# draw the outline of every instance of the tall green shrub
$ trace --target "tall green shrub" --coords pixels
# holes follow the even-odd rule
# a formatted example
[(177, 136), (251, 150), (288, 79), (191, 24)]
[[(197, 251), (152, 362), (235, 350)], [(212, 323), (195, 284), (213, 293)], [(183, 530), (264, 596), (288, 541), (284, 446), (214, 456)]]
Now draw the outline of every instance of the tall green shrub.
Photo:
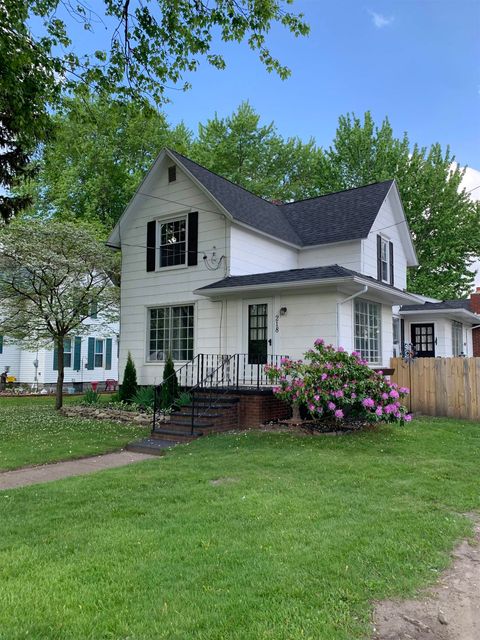
[(129, 351), (124, 372), (123, 382), (119, 390), (119, 400), (127, 402), (131, 402), (133, 398), (137, 391), (137, 380), (136, 369), (133, 360)]
[(179, 394), (178, 382), (172, 358), (170, 354), (169, 354), (165, 363), (163, 375), (163, 383), (161, 389), (161, 397), (160, 401), (162, 409), (168, 409), (173, 405)]

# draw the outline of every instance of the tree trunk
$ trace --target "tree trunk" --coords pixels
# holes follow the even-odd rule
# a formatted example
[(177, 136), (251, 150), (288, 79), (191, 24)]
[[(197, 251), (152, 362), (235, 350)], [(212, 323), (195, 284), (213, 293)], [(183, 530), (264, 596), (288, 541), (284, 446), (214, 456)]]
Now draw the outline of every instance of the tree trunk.
[(56, 387), (56, 394), (55, 409), (58, 410), (62, 408), (63, 404), (63, 394), (64, 372), (64, 336), (57, 336), (56, 340), (58, 371)]

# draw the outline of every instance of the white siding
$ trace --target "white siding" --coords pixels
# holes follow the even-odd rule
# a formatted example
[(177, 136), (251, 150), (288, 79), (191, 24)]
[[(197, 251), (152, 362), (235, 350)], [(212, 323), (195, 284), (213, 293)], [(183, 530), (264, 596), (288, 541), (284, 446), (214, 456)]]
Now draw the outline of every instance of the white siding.
[(353, 241), (351, 242), (341, 243), (308, 249), (304, 249), (300, 252), (298, 264), (299, 268), (321, 266), (326, 266), (336, 264), (355, 271), (361, 271), (361, 241)]
[[(435, 357), (453, 357), (452, 319), (434, 315), (429, 316), (424, 314), (404, 316), (405, 337), (405, 341), (408, 345), (411, 341), (411, 328), (412, 324), (434, 323), (434, 333), (436, 341), (435, 352)], [(462, 324), (463, 338), (463, 350), (466, 357), (473, 357), (473, 352), (471, 325)]]
[[(177, 180), (169, 185), (167, 178), (167, 167), (171, 161), (164, 161), (142, 186), (142, 192), (156, 197), (140, 197), (136, 209), (130, 213), (121, 228), (122, 250), (121, 327), (120, 354), (120, 380), (122, 375), (129, 350), (136, 365), (139, 384), (151, 384), (161, 382), (164, 365), (147, 362), (147, 312), (149, 307), (182, 304), (195, 304), (195, 334), (194, 347), (195, 353), (218, 353), (220, 341), (219, 331), (222, 305), (194, 294), (194, 290), (223, 278), (229, 272), (229, 222), (210, 199), (177, 167)], [(154, 272), (146, 272), (146, 236), (147, 224), (150, 220), (178, 215), (198, 210), (198, 266), (163, 269)], [(203, 259), (203, 252), (211, 259), (214, 249), (218, 259), (223, 258), (215, 270), (209, 270)]]
[[(110, 379), (118, 380), (118, 324), (104, 326), (99, 323), (86, 323), (91, 325), (91, 330), (88, 335), (82, 336), (81, 351), (81, 366), (79, 371), (73, 370), (74, 354), (73, 349), (74, 339), (72, 336), (72, 367), (65, 367), (65, 384), (72, 383), (99, 381), (100, 382)], [(15, 376), (17, 383), (32, 385), (35, 381), (35, 370), (34, 361), (38, 359), (37, 381), (40, 386), (55, 383), (57, 379), (57, 371), (53, 369), (53, 343), (51, 348), (40, 347), (37, 351), (24, 349), (20, 345), (10, 343), (5, 339), (3, 352), (0, 356), (0, 371), (4, 370), (5, 366), (10, 366), (9, 374)], [(111, 369), (107, 370), (104, 366), (91, 370), (86, 369), (88, 354), (88, 336), (105, 339), (112, 338), (112, 356)], [(105, 365), (105, 342), (104, 344), (104, 365)]]
[(407, 261), (400, 234), (400, 226), (405, 226), (403, 222), (399, 224), (400, 218), (394, 214), (394, 207), (393, 194), (391, 190), (380, 210), (369, 234), (367, 238), (362, 241), (362, 259), (361, 272), (372, 277), (377, 278), (377, 233), (394, 244), (394, 287), (401, 289), (406, 289), (407, 267)]
[(262, 236), (255, 232), (236, 225), (231, 225), (231, 258), (230, 275), (240, 275), (261, 273), (299, 268), (298, 251), (283, 244)]
[(21, 349), (16, 345), (9, 342), (8, 338), (4, 336), (2, 353), (0, 353), (0, 373), (4, 372), (6, 367), (9, 367), (9, 375), (15, 376), (18, 379), (20, 372)]

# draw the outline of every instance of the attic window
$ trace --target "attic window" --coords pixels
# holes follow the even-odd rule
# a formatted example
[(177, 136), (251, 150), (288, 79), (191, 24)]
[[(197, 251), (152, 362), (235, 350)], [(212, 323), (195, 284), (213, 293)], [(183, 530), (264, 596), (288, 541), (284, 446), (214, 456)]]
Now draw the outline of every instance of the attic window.
[(169, 183), (176, 181), (176, 165), (173, 165), (168, 167), (168, 179)]

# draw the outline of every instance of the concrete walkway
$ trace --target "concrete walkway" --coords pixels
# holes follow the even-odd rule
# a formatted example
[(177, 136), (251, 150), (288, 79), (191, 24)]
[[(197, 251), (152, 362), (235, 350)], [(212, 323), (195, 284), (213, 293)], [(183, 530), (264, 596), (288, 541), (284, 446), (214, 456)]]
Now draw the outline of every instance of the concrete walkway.
[(0, 491), (29, 485), (49, 482), (68, 477), (94, 473), (101, 470), (123, 466), (149, 459), (155, 458), (156, 456), (126, 451), (122, 451), (113, 453), (44, 465), (13, 470), (0, 473)]

